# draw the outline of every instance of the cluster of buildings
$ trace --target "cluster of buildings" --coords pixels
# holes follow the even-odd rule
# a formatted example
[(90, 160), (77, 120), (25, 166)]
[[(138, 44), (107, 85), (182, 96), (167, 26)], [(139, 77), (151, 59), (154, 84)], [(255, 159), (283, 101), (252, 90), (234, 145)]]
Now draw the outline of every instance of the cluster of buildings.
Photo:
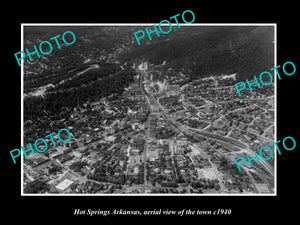
[[(232, 82), (226, 80), (226, 77), (214, 77), (206, 79), (201, 79), (186, 84), (177, 90), (175, 95), (162, 92), (157, 96), (157, 100), (162, 107), (164, 112), (176, 123), (208, 132), (221, 136), (234, 138), (250, 148), (259, 148), (273, 141), (274, 137), (274, 89), (269, 88), (265, 91), (261, 91), (250, 96), (238, 99)], [(262, 179), (255, 179), (250, 175), (238, 173), (234, 167), (233, 158), (241, 149), (231, 144), (227, 144), (202, 137), (203, 138), (189, 139), (193, 143), (200, 141), (207, 144), (204, 148), (196, 150), (199, 152), (203, 151), (209, 157), (205, 157), (198, 155), (190, 155), (191, 143), (186, 150), (173, 153), (171, 144), (169, 148), (171, 157), (174, 156), (172, 161), (174, 165), (178, 166), (177, 160), (182, 166), (182, 159), (192, 159), (192, 161), (187, 160), (187, 162), (177, 175), (177, 179), (189, 180), (189, 185), (199, 179), (208, 179), (212, 182), (218, 177), (218, 183), (217, 188), (221, 188), (221, 192), (254, 192), (265, 193), (267, 189), (270, 194), (274, 186), (274, 177), (261, 167), (253, 168), (251, 172)], [(198, 159), (203, 159), (205, 163), (205, 168), (199, 168), (204, 165), (200, 163)], [(148, 77), (147, 83), (151, 83), (151, 76)], [(189, 169), (184, 172), (184, 167)], [(180, 146), (177, 142), (174, 146)], [(265, 177), (270, 177), (270, 179), (265, 179)], [(174, 139), (178, 138), (175, 134)], [(196, 174), (200, 175), (200, 177), (194, 175)], [(194, 168), (197, 173), (193, 172)], [(264, 188), (256, 188), (264, 186)]]
[[(137, 68), (150, 70), (146, 76), (144, 82), (140, 82), (139, 76), (135, 77), (134, 82), (120, 95), (112, 95), (93, 102), (87, 102), (81, 107), (66, 110), (66, 115), (53, 122), (51, 127), (60, 126), (67, 127), (73, 138), (67, 143), (49, 149), (24, 161), (24, 187), (35, 180), (39, 180), (47, 184), (49, 193), (98, 193), (102, 194), (109, 193), (121, 194), (126, 193), (236, 193), (271, 192), (272, 186), (272, 178), (266, 180), (266, 174), (252, 167), (247, 174), (242, 174), (237, 170), (233, 160), (241, 149), (233, 144), (219, 141), (190, 132), (186, 132), (188, 127), (208, 132), (212, 134), (236, 139), (251, 147), (265, 146), (274, 134), (274, 103), (271, 92), (257, 93), (255, 97), (237, 99), (235, 89), (226, 82), (224, 77), (218, 78), (202, 79), (188, 83), (183, 86), (170, 82), (166, 76), (159, 86), (154, 84), (151, 79), (151, 71), (158, 68), (149, 68), (145, 64)], [(149, 93), (148, 97), (141, 91), (142, 87)], [(155, 90), (159, 90), (158, 94), (151, 93)]]

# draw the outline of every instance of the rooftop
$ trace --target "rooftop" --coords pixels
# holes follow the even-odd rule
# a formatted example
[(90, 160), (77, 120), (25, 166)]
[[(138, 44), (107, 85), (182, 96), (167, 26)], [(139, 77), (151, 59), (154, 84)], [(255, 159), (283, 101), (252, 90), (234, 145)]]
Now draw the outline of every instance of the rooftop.
[(70, 179), (66, 179), (64, 180), (55, 187), (56, 188), (62, 191), (66, 190), (74, 181), (68, 180)]

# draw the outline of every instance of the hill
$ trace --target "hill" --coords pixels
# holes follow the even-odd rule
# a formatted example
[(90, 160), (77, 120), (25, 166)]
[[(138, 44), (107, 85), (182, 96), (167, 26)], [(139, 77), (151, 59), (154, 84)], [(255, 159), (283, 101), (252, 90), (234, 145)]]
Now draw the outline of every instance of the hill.
[(160, 64), (165, 60), (168, 62), (166, 66), (171, 67), (176, 71), (188, 74), (193, 78), (200, 78), (212, 75), (237, 73), (237, 80), (243, 80), (258, 74), (273, 67), (274, 63), (274, 37), (273, 26), (182, 26), (181, 28), (164, 35), (157, 37), (152, 34), (153, 40), (151, 41), (145, 39), (140, 46), (134, 46), (129, 50), (119, 55), (120, 62), (128, 62), (132, 63), (141, 60), (145, 60), (154, 64)]
[(164, 70), (171, 68), (175, 72), (169, 75), (175, 77), (178, 71), (188, 75), (190, 79), (195, 79), (213, 75), (237, 73), (237, 79), (242, 80), (249, 78), (273, 67), (274, 61), (273, 27), (259, 26), (183, 26), (179, 29), (174, 29), (168, 34), (154, 37), (152, 41), (142, 39), (142, 43), (139, 47), (134, 39), (133, 33), (142, 28), (134, 26), (99, 26), (95, 27), (85, 26), (75, 27), (26, 27), (25, 32), (25, 47), (35, 44), (71, 29), (76, 35), (76, 42), (70, 46), (64, 46), (60, 49), (53, 50), (51, 54), (46, 57), (36, 58), (30, 63), (26, 60), (24, 74), (24, 92), (26, 93), (41, 87), (51, 84), (55, 87), (50, 89), (44, 97), (32, 97), (24, 100), (24, 115), (26, 119), (31, 119), (37, 116), (55, 115), (61, 112), (63, 107), (72, 107), (107, 96), (113, 93), (121, 94), (124, 87), (128, 86), (136, 73), (129, 65), (144, 60), (154, 64), (162, 64), (165, 60), (167, 63), (160, 69)]

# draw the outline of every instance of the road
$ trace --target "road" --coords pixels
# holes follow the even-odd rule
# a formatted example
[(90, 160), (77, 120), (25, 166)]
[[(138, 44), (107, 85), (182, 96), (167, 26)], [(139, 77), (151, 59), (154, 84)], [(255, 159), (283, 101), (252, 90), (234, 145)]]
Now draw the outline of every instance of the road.
[(207, 132), (193, 128), (186, 126), (184, 126), (188, 129), (193, 132), (211, 139), (222, 141), (230, 144), (235, 146), (239, 148), (245, 149), (249, 148), (247, 144), (243, 143), (240, 141), (230, 137), (223, 136), (216, 134)]
[(148, 147), (149, 133), (150, 127), (149, 116), (147, 119), (147, 126), (146, 126), (147, 128), (145, 140), (143, 156), (144, 173), (143, 185), (142, 183), (141, 188), (141, 193), (145, 193), (145, 189), (146, 189), (148, 183), (147, 180), (147, 161)]
[[(213, 139), (225, 142), (233, 145), (239, 148), (246, 149), (250, 147), (244, 143), (240, 142), (240, 141), (233, 138), (221, 136), (221, 135), (211, 133), (195, 129), (181, 124), (176, 122), (176, 123), (171, 119), (170, 119), (168, 113), (167, 115), (166, 111), (160, 103), (154, 97), (149, 95), (147, 92), (147, 95), (142, 83), (143, 82), (144, 76), (145, 71), (141, 71), (140, 81), (140, 85), (141, 91), (146, 98), (152, 98), (155, 103), (160, 109), (161, 114), (162, 116), (165, 120), (172, 128), (178, 132), (183, 132), (188, 130), (193, 133), (196, 134), (212, 139)], [(148, 104), (150, 105), (150, 103), (148, 99)]]
[[(247, 154), (248, 154), (249, 158), (251, 158), (255, 156), (254, 153), (254, 151), (250, 149), (247, 145), (235, 139), (210, 133), (194, 129), (195, 128), (186, 128), (189, 130), (194, 132), (193, 134), (196, 136), (202, 136), (212, 139), (224, 142), (235, 146), (239, 148), (243, 152)], [(262, 165), (266, 170), (267, 171), (274, 176), (274, 168), (270, 165), (267, 162), (267, 161), (260, 159), (260, 165)], [(246, 158), (246, 154), (244, 157)]]
[[(146, 92), (143, 86), (143, 80), (146, 73), (146, 71), (144, 70), (140, 70), (141, 75), (140, 76), (140, 81), (139, 81), (142, 94), (144, 95), (150, 108), (151, 108), (151, 104), (150, 103), (149, 98), (153, 99), (153, 101), (160, 109), (160, 114), (164, 119), (167, 124), (169, 124), (172, 129), (173, 130), (177, 132), (181, 132), (185, 134), (191, 134), (195, 136), (202, 136), (211, 139), (223, 142), (235, 146), (240, 149), (241, 149), (241, 151), (248, 154), (250, 158), (254, 157), (254, 151), (250, 149), (248, 145), (236, 139), (229, 137), (203, 131), (204, 130), (198, 130), (179, 123), (172, 120), (166, 112), (166, 111), (163, 106), (159, 103), (157, 99), (150, 95)], [(264, 160), (260, 160), (260, 165), (262, 165), (265, 169), (267, 171), (274, 176), (274, 168), (271, 166), (265, 161)], [(273, 97), (271, 96), (267, 97), (262, 99), (268, 99)], [(227, 102), (231, 102), (229, 101), (224, 101), (223, 103)]]
[[(142, 185), (141, 186), (141, 193), (145, 193), (145, 191), (147, 184), (147, 160), (148, 148), (149, 132), (150, 126), (149, 117), (148, 115), (147, 122), (147, 129), (146, 133), (144, 149), (143, 156), (144, 174), (144, 181)], [(139, 70), (139, 86), (140, 90), (144, 97), (150, 111), (151, 114), (152, 109), (148, 96), (149, 96), (147, 92), (146, 92), (144, 88), (143, 83), (144, 76), (146, 72), (143, 70)]]

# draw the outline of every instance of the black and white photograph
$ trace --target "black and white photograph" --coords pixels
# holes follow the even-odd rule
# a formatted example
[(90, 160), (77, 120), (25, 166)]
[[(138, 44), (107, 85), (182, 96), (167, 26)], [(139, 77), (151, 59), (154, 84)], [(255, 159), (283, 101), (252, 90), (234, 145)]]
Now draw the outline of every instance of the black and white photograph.
[(298, 115), (297, 97), (299, 90), (297, 80), (298, 52), (296, 4), (286, 2), (267, 4), (260, 2), (197, 2), (192, 5), (174, 1), (170, 3), (138, 2), (56, 2), (20, 3), (6, 7), (2, 15), (3, 27), (1, 108), (2, 122), (2, 175), (2, 220), (14, 223), (18, 217), (22, 224), (48, 223), (53, 224), (172, 224), (225, 224), (253, 222), (259, 224), (268, 224), (283, 220), (296, 221), (299, 209), (293, 202), (298, 202), (297, 187), (299, 153), (297, 149)]
[[(275, 24), (193, 24), (176, 26), (145, 24), (110, 25), (106, 24), (92, 25), (42, 25), (23, 24), (24, 49), (30, 57), (25, 57), (23, 64), (23, 139), (24, 149), (30, 149), (29, 142), (37, 149), (28, 151), (22, 161), (23, 165), (22, 184), (23, 194), (68, 195), (141, 195), (271, 195), (276, 193), (275, 184), (276, 179), (275, 154), (263, 150), (260, 156), (269, 160), (252, 159), (240, 166), (234, 160), (239, 157), (254, 157), (254, 151), (275, 142), (275, 97), (276, 93), (274, 84), (277, 80), (264, 75), (256, 84), (253, 76), (275, 67), (276, 29)], [(249, 87), (240, 90), (240, 97), (234, 84), (240, 82), (247, 83)], [(167, 34), (159, 33), (154, 27), (172, 31)], [(138, 38), (143, 32), (150, 35), (140, 39), (135, 38), (135, 31)], [(66, 132), (57, 133), (62, 129), (67, 129), (70, 135)], [(34, 45), (39, 47), (39, 51), (34, 52)], [(35, 142), (39, 137), (45, 140)], [(59, 140), (70, 139), (67, 143)]]

